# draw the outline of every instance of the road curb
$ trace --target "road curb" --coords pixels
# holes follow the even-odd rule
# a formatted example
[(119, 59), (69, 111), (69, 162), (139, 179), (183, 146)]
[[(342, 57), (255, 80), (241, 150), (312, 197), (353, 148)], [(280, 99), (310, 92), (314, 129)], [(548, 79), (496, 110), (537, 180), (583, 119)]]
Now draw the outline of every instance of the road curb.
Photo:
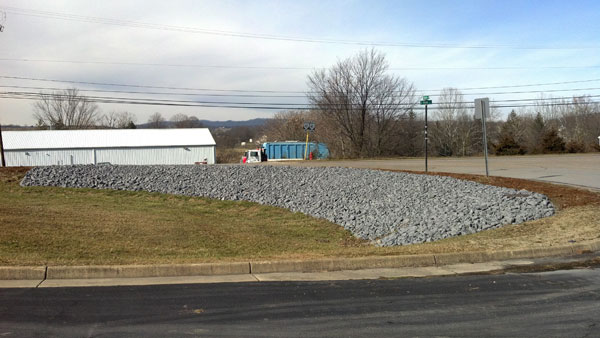
[(383, 256), (350, 258), (340, 258), (324, 259), (305, 261), (298, 260), (294, 261), (266, 261), (250, 262), (251, 269), (251, 273), (299, 272), (312, 272), (329, 271), (352, 270), (380, 268), (411, 267), (431, 266), (435, 265), (434, 255), (406, 255), (404, 256)]
[(46, 266), (0, 266), (0, 280), (43, 280), (46, 275)]
[(600, 240), (589, 243), (554, 247), (511, 250), (432, 254), (418, 255), (386, 256), (343, 258), (333, 258), (310, 260), (253, 261), (249, 262), (185, 264), (135, 265), (75, 266), (30, 266), (0, 267), (0, 280), (36, 280), (120, 278), (166, 277), (189, 276), (208, 276), (254, 274), (294, 272), (314, 272), (390, 268), (429, 267), (465, 263), (479, 263), (517, 259), (580, 255), (600, 251)]
[(99, 266), (48, 266), (47, 276), (46, 279), (79, 279), (102, 278), (127, 278), (150, 277), (198, 276), (224, 275), (245, 274), (250, 274), (250, 268), (248, 263), (200, 263), (202, 264), (146, 265)]

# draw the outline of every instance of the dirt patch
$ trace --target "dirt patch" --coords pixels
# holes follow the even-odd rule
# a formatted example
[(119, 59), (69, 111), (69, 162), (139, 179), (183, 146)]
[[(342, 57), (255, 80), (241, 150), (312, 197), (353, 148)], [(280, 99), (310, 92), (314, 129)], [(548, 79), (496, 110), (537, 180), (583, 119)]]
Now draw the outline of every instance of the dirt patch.
[(22, 179), (26, 172), (30, 170), (32, 168), (30, 167), (2, 167), (4, 168), (0, 168), (0, 182), (7, 183), (11, 183), (18, 182)]

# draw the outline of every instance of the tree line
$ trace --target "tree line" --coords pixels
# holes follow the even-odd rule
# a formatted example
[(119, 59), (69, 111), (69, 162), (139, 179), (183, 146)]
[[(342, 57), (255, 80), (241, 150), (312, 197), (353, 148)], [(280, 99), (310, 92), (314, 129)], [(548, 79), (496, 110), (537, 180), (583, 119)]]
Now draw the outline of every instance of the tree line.
[[(398, 156), (422, 156), (424, 151), (424, 118), (414, 84), (406, 79), (388, 73), (389, 67), (384, 54), (369, 48), (352, 57), (339, 61), (329, 69), (317, 70), (309, 74), (307, 98), (311, 109), (280, 111), (261, 128), (252, 127), (224, 128), (212, 130), (219, 146), (232, 148), (251, 138), (270, 141), (304, 140), (303, 122), (314, 121), (318, 127), (311, 137), (313, 141), (323, 142), (328, 145), (332, 157), (347, 158)], [(531, 106), (511, 111), (505, 119), (499, 119), (501, 112), (492, 108), (491, 118), (487, 125), (488, 147), (490, 153), (501, 155), (599, 151), (598, 138), (600, 134), (600, 105), (587, 95), (570, 99), (541, 97)], [(430, 109), (428, 134), (431, 153), (440, 156), (468, 156), (483, 152), (482, 123), (474, 118), (472, 104), (465, 102), (464, 94), (457, 88), (444, 88), (435, 99), (435, 108)], [(34, 115), (40, 129), (127, 128), (136, 128), (136, 117), (127, 111), (102, 114), (97, 104), (89, 100), (75, 88), (49, 94), (42, 94), (34, 104)], [(168, 120), (156, 111), (147, 121), (146, 128), (199, 128), (203, 125), (196, 117), (178, 113)]]
[[(333, 157), (350, 158), (393, 156), (422, 156), (424, 151), (424, 116), (422, 110), (416, 111), (419, 102), (413, 84), (405, 79), (387, 74), (388, 65), (383, 54), (372, 49), (360, 52), (356, 56), (340, 61), (329, 69), (316, 71), (308, 77), (309, 91), (307, 95), (312, 105), (311, 110), (289, 111), (278, 112), (265, 126), (264, 133), (269, 141), (303, 140), (305, 136), (302, 126), (304, 121), (314, 121), (318, 128), (311, 136), (313, 140), (327, 144)], [(600, 133), (600, 105), (587, 96), (567, 99), (540, 98), (533, 106), (510, 112), (505, 120), (499, 120), (500, 110), (492, 109), (490, 120), (487, 124), (488, 146), (490, 153), (501, 155), (599, 151), (598, 140)], [(436, 99), (436, 107), (430, 110), (428, 128), (429, 146), (433, 154), (440, 156), (468, 156), (483, 153), (482, 122), (474, 118), (472, 104), (466, 103), (462, 92), (455, 88), (444, 88)]]
[[(38, 98), (33, 105), (34, 116), (37, 129), (94, 129), (98, 128), (121, 129), (136, 129), (137, 118), (133, 113), (126, 111), (113, 111), (103, 114), (97, 104), (79, 93), (78, 89), (71, 88), (50, 93), (40, 93)], [(179, 113), (174, 115), (168, 120), (159, 112), (155, 112), (148, 119), (146, 125), (150, 128), (203, 128), (202, 123), (197, 117)]]

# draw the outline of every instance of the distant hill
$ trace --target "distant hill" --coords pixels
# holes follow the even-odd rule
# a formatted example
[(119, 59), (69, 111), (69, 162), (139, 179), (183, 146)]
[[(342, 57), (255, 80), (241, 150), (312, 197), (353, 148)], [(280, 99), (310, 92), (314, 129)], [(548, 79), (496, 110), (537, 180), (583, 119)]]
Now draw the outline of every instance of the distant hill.
[[(223, 121), (199, 120), (204, 127), (213, 129), (218, 128), (230, 128), (247, 126), (252, 127), (265, 125), (264, 124), (270, 119), (266, 118), (257, 118), (249, 120), (241, 121), (235, 121), (231, 120)], [(135, 125), (140, 129), (149, 128), (149, 123), (143, 123)], [(164, 124), (166, 128), (170, 127), (174, 123), (169, 121), (165, 121)]]
[(205, 127), (212, 128), (216, 128), (223, 127), (228, 128), (246, 126), (261, 126), (265, 124), (269, 119), (265, 118), (257, 118), (249, 120), (241, 121), (231, 121), (233, 120), (222, 121), (200, 120)]
[[(199, 120), (205, 128), (209, 128), (214, 129), (223, 127), (224, 128), (230, 128), (247, 126), (249, 127), (262, 126), (270, 119), (266, 118), (257, 118), (249, 120), (241, 121), (235, 121), (231, 120), (223, 121)], [(16, 125), (10, 124), (12, 125), (2, 125), (2, 130), (31, 130), (38, 129), (34, 126), (26, 126)], [(139, 124), (135, 124), (137, 128), (142, 129), (149, 128), (149, 123), (143, 123)], [(174, 122), (164, 121), (165, 128), (168, 128), (172, 126)]]
[(1, 127), (3, 131), (10, 131), (29, 130), (34, 130), (38, 129), (34, 126), (25, 126), (10, 124), (12, 125), (2, 125)]

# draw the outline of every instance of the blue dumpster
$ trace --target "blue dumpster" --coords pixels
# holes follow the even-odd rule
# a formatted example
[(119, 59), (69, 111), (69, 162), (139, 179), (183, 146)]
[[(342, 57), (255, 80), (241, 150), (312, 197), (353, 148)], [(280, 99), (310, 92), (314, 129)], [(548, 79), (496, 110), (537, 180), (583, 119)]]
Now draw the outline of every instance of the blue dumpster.
[[(268, 160), (302, 159), (304, 158), (306, 144), (303, 142), (267, 142), (263, 144)], [(329, 157), (329, 150), (325, 143), (320, 143), (308, 142), (309, 149), (308, 153), (313, 152), (313, 159), (325, 159)]]

